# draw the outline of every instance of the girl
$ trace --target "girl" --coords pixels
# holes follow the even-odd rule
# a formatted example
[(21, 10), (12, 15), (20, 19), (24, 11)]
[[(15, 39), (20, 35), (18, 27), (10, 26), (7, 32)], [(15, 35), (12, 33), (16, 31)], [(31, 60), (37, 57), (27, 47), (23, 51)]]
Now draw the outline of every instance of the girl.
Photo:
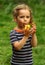
[[(17, 25), (14, 29), (15, 30), (12, 30), (10, 34), (10, 38), (12, 46), (12, 49), (13, 53), (12, 54), (11, 65), (33, 65), (32, 51), (32, 47), (33, 47), (37, 46), (37, 42), (36, 31), (36, 27), (32, 20), (32, 18), (31, 9), (25, 4), (21, 4), (19, 5), (18, 5), (14, 8), (13, 13), (14, 21), (16, 21)], [(30, 24), (31, 26), (30, 30), (28, 29), (25, 30), (24, 28), (26, 24), (27, 25)]]

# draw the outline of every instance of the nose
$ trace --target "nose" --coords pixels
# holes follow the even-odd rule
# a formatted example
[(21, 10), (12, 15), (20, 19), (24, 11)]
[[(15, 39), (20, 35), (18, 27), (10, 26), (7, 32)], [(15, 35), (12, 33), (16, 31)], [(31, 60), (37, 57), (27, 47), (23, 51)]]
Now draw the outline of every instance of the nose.
[(29, 23), (27, 22), (27, 18), (25, 16), (24, 20), (24, 24), (25, 24)]
[(25, 17), (24, 20), (25, 21), (28, 19)]

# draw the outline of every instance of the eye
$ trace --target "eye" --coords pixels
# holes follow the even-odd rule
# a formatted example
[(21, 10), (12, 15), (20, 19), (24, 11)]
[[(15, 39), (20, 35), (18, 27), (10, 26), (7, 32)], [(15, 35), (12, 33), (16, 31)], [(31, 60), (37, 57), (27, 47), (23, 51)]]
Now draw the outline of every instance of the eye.
[(24, 16), (20, 16), (20, 18), (24, 18)]
[(25, 18), (30, 18), (30, 16), (28, 16)]

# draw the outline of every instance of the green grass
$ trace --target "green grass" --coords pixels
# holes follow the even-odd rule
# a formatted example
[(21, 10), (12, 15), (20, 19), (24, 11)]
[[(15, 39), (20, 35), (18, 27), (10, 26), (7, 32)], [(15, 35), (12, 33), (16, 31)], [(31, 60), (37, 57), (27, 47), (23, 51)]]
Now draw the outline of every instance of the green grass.
[[(39, 45), (41, 46), (37, 46), (36, 48), (33, 48), (33, 55), (34, 65), (45, 65), (45, 46), (43, 45)], [(7, 46), (4, 45), (0, 47), (0, 65), (10, 65), (10, 61), (12, 53), (10, 44), (10, 42), (8, 46), (6, 45)], [(2, 44), (3, 44), (3, 43), (2, 42)]]
[[(9, 14), (9, 11), (8, 11), (10, 8), (8, 8), (9, 6), (7, 7), (7, 5), (3, 7), (3, 9), (0, 10), (0, 65), (10, 65), (11, 54), (12, 55), (11, 44), (10, 44), (10, 38), (9, 37), (10, 32), (16, 26), (16, 23), (13, 21), (13, 18), (12, 15)], [(34, 59), (34, 65), (45, 65), (45, 5), (41, 3), (40, 4), (35, 4), (35, 2), (32, 1), (32, 3), (28, 4), (31, 5), (33, 11), (33, 17), (34, 17), (34, 20), (37, 26), (37, 31), (36, 34), (37, 34), (37, 38), (38, 38), (38, 46), (34, 48), (33, 48), (33, 59)], [(7, 8), (6, 7), (7, 7)]]
[(0, 49), (1, 50), (0, 53), (0, 65), (10, 65), (10, 61), (11, 55), (11, 49), (10, 45), (8, 46), (1, 46)]
[(34, 61), (34, 65), (45, 65), (45, 46), (44, 45), (40, 45), (35, 48), (33, 48), (33, 55)]

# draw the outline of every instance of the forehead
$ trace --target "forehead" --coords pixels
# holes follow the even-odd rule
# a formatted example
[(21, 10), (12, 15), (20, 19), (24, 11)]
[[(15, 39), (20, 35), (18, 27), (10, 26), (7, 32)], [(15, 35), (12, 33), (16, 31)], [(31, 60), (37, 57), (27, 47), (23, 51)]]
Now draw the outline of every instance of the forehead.
[(23, 9), (19, 10), (19, 15), (30, 15), (30, 11), (26, 9)]

